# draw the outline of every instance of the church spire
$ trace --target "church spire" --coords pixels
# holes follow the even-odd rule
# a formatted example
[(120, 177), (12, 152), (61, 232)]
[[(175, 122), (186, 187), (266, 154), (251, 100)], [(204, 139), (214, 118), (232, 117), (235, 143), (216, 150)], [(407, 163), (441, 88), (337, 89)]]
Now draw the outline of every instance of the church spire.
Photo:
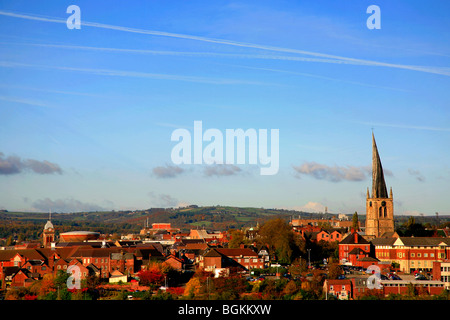
[(373, 132), (372, 133), (372, 198), (388, 198), (388, 194), (385, 182), (384, 177), (382, 166), (378, 151)]

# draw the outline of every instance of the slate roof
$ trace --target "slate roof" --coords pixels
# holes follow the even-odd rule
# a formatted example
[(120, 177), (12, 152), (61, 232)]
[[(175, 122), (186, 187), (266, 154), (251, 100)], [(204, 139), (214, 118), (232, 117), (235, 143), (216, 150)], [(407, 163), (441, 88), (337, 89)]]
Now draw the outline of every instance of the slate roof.
[(354, 237), (354, 233), (350, 233), (352, 234), (348, 234), (339, 244), (368, 244), (370, 243), (365, 239), (358, 233), (357, 234), (357, 238), (358, 242), (356, 243)]
[(233, 249), (227, 248), (218, 248), (214, 250), (216, 250), (220, 253), (226, 256), (256, 256), (257, 258), (258, 254), (257, 253), (250, 249), (246, 248), (237, 248)]
[(376, 143), (373, 133), (372, 134), (373, 145), (372, 148), (372, 198), (388, 198), (388, 195), (384, 177), (383, 170), (381, 162)]
[(10, 261), (10, 259), (14, 257), (16, 254), (20, 254), (22, 256), (27, 258), (27, 260), (44, 260), (47, 258), (37, 249), (21, 249), (17, 250), (0, 250), (0, 261)]
[(396, 243), (396, 245), (402, 245), (402, 243), (406, 246), (437, 246), (442, 242), (446, 244), (446, 245), (450, 245), (450, 238), (428, 237), (400, 237)]
[(398, 238), (375, 238), (371, 240), (371, 243), (376, 246), (392, 246), (397, 239)]

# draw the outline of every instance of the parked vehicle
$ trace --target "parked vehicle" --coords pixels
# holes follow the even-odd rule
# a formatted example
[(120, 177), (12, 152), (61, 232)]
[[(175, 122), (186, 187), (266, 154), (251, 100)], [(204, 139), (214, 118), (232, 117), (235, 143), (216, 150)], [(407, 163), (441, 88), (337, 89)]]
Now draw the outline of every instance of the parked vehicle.
[(416, 274), (415, 279), (418, 280), (427, 280), (427, 278), (422, 274)]

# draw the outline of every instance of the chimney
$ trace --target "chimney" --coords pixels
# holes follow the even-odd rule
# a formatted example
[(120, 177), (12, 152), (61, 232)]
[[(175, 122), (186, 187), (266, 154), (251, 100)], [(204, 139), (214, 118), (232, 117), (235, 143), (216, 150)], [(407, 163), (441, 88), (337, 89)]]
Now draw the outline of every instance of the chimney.
[(354, 242), (355, 244), (358, 243), (358, 233), (356, 232), (354, 232)]

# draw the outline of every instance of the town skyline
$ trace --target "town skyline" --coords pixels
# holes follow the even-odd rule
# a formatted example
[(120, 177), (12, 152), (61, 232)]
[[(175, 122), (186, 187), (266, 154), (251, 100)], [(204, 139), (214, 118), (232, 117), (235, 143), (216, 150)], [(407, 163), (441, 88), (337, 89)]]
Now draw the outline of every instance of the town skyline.
[[(394, 215), (450, 215), (450, 209), (446, 194), (450, 176), (448, 163), (450, 138), (448, 98), (449, 70), (448, 20), (442, 13), (450, 8), (448, 3), (435, 2), (433, 6), (417, 1), (400, 2), (376, 1), (381, 10), (381, 30), (371, 30), (366, 27), (368, 1), (355, 4), (325, 1), (319, 3), (261, 2), (177, 2), (166, 4), (137, 1), (125, 7), (101, 1), (93, 3), (77, 1), (81, 14), (81, 30), (66, 27), (68, 1), (44, 5), (31, 2), (0, 3), (0, 119), (0, 189), (0, 210), (36, 212), (69, 212), (115, 210), (139, 210), (153, 207), (202, 206), (222, 205), (287, 209), (310, 212), (351, 213), (365, 214), (366, 189), (371, 183), (371, 134), (375, 134), (388, 188), (394, 189)], [(177, 144), (170, 139), (175, 129), (194, 131), (194, 121), (202, 121), (203, 130), (215, 128), (224, 134), (227, 129), (279, 129), (279, 171), (272, 176), (260, 176), (258, 165), (173, 164), (170, 151)]]

